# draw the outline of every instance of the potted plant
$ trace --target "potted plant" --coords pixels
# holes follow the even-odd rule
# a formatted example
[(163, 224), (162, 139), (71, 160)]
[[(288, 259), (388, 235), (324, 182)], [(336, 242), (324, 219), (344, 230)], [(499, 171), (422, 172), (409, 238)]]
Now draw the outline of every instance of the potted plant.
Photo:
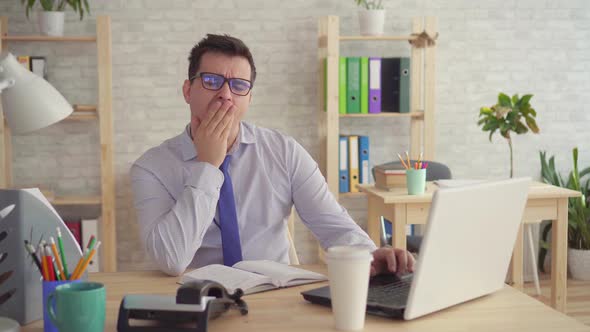
[(490, 143), (493, 135), (497, 130), (506, 139), (509, 146), (510, 154), (510, 178), (512, 178), (514, 173), (513, 160), (513, 149), (511, 132), (518, 134), (522, 134), (526, 133), (530, 130), (534, 133), (539, 133), (539, 129), (535, 120), (536, 112), (531, 106), (529, 102), (533, 95), (528, 94), (521, 97), (520, 99), (517, 93), (511, 98), (503, 93), (499, 93), (497, 104), (490, 107), (481, 107), (479, 117), (478, 125), (482, 126), (482, 130), (490, 132), (489, 137)]
[(82, 20), (85, 12), (90, 14), (88, 0), (21, 0), (21, 2), (26, 8), (26, 17), (29, 19), (30, 12), (38, 2), (41, 6), (41, 11), (39, 12), (38, 21), (40, 32), (45, 35), (54, 36), (63, 36), (63, 30), (65, 14), (65, 10), (67, 6), (71, 7), (75, 12), (79, 13), (80, 20)]
[(367, 36), (382, 35), (384, 28), (385, 11), (382, 4), (382, 0), (354, 0), (360, 8), (359, 13), (359, 19), (360, 31), (361, 35), (369, 35)]
[[(578, 167), (578, 148), (573, 148), (573, 170), (570, 172), (566, 182), (556, 169), (553, 155), (547, 162), (545, 151), (540, 152), (542, 178), (544, 182), (578, 191), (582, 193), (582, 197), (570, 198), (568, 202), (568, 264), (572, 277), (579, 280), (590, 280), (590, 210), (588, 198), (588, 194), (590, 191), (590, 179), (586, 179), (585, 184), (583, 180), (590, 172), (590, 167), (584, 169), (580, 171)], [(548, 248), (547, 238), (548, 234), (551, 229), (551, 224), (547, 224), (542, 233), (542, 248), (539, 254), (540, 265), (542, 269)]]

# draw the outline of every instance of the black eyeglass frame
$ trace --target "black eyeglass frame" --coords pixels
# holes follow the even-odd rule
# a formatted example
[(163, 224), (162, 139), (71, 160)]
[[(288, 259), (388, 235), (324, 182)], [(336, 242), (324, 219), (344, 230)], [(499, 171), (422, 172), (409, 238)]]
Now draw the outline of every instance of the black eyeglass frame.
[[(212, 91), (219, 91), (223, 86), (227, 82), (231, 92), (236, 95), (241, 96), (247, 96), (253, 88), (253, 83), (249, 80), (241, 78), (227, 78), (222, 75), (214, 73), (208, 72), (199, 72), (188, 79), (192, 82), (195, 78), (201, 78), (201, 83), (204, 89)], [(215, 76), (224, 80), (218, 89), (213, 89), (205, 86), (204, 82), (201, 76), (206, 74)], [(233, 90), (232, 85), (232, 81), (236, 80), (246, 82), (250, 85), (248, 91), (244, 94), (237, 93)]]

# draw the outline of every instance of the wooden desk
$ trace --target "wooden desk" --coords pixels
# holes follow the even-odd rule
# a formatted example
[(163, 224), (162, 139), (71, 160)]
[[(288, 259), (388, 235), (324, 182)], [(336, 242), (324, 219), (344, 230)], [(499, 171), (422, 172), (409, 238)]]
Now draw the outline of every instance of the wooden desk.
[[(372, 316), (367, 316), (365, 331), (440, 331), (469, 332), (473, 331), (484, 332), (490, 331), (517, 332), (541, 332), (564, 331), (572, 332), (583, 331), (590, 332), (590, 328), (577, 321), (558, 312), (530, 297), (507, 286), (503, 290), (491, 295), (426, 316), (413, 321), (407, 322)], [(321, 286), (326, 283), (319, 283), (261, 293), (245, 296), (250, 312), (247, 316), (242, 316), (235, 310), (226, 313), (220, 318), (210, 322), (209, 331), (300, 331), (310, 332), (321, 331), (334, 331), (331, 310), (328, 308), (308, 303), (300, 296), (301, 291)], [(106, 285), (107, 302), (105, 331), (116, 331), (116, 322), (121, 299), (126, 294), (175, 294), (178, 278), (168, 277), (159, 272), (146, 271), (140, 272), (101, 273), (91, 275), (91, 280), (101, 282)], [(38, 321), (23, 328), (22, 331), (42, 331), (42, 321)], [(320, 266), (302, 266), (325, 274), (325, 268)]]
[[(532, 182), (530, 188), (523, 219), (523, 223), (539, 223), (543, 220), (552, 220), (552, 238), (551, 255), (552, 259), (551, 278), (552, 284), (551, 303), (553, 308), (565, 313), (566, 303), (567, 271), (567, 239), (568, 217), (568, 198), (582, 196), (579, 192), (539, 182)], [(360, 190), (368, 194), (368, 216), (367, 227), (369, 236), (376, 243), (380, 243), (380, 224), (379, 219), (381, 215), (393, 223), (393, 246), (397, 248), (406, 248), (406, 237), (405, 224), (426, 224), (433, 193), (438, 187), (432, 183), (427, 183), (427, 189), (424, 195), (407, 195), (407, 189), (403, 188), (387, 191), (371, 186), (359, 186)], [(511, 263), (512, 267), (512, 278), (515, 288), (522, 289), (523, 285), (523, 230), (521, 226), (516, 242)]]

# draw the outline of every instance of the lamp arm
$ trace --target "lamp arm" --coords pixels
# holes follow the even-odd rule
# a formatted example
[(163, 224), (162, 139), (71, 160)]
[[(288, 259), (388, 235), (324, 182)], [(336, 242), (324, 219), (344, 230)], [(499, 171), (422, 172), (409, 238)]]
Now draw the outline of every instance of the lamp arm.
[[(0, 94), (4, 89), (9, 88), (15, 85), (15, 80), (13, 79), (7, 79), (3, 80), (0, 80)], [(1, 74), (4, 70), (4, 69), (1, 65), (0, 67), (0, 72)]]

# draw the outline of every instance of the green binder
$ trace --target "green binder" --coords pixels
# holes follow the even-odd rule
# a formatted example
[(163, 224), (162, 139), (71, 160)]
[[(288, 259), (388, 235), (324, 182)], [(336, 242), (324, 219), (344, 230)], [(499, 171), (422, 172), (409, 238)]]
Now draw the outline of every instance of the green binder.
[(347, 112), (347, 67), (347, 62), (346, 57), (339, 57), (339, 69), (338, 73), (339, 87), (339, 114), (346, 114)]
[(356, 114), (360, 113), (360, 57), (348, 57), (347, 60), (347, 106), (346, 104), (348, 114)]
[(399, 95), (399, 109), (400, 113), (410, 113), (410, 58), (406, 57), (402, 57), (400, 60), (400, 81), (399, 90), (400, 88)]
[(369, 102), (368, 98), (369, 88), (368, 83), (369, 85), (369, 73), (368, 57), (361, 57), (360, 60), (360, 113), (364, 114), (368, 114), (368, 110)]

